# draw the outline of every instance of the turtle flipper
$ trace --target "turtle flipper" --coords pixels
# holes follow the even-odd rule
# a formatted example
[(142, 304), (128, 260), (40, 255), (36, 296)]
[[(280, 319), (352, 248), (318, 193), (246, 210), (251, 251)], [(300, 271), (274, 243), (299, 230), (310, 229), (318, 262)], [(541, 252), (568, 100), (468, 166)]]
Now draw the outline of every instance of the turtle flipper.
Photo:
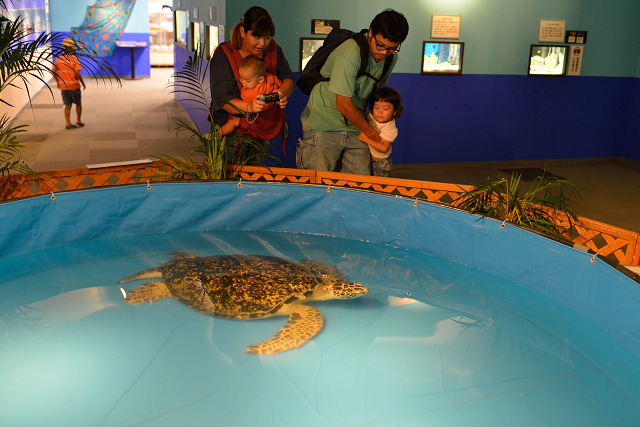
[(118, 284), (119, 284), (139, 279), (162, 278), (162, 274), (161, 267), (156, 267), (154, 268), (148, 269), (137, 273), (127, 277), (119, 281)]
[(151, 282), (143, 285), (136, 289), (132, 290), (124, 300), (133, 305), (147, 302), (151, 303), (158, 300), (172, 297), (172, 296), (169, 290), (163, 282)]
[(271, 339), (258, 344), (249, 346), (245, 353), (263, 355), (274, 354), (299, 347), (319, 332), (323, 324), (323, 317), (320, 311), (313, 307), (300, 304), (294, 304), (285, 310), (290, 314), (289, 319), (283, 328), (276, 333)]

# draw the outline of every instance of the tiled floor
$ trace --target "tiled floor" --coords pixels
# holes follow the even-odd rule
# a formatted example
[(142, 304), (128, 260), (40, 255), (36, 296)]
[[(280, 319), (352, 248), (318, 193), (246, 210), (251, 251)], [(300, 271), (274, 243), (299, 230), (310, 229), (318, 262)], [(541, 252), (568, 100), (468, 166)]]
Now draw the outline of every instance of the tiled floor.
[[(29, 125), (29, 134), (20, 137), (28, 148), (22, 151), (25, 161), (37, 171), (41, 171), (82, 167), (86, 165), (150, 158), (155, 155), (181, 156), (196, 144), (184, 134), (177, 135), (168, 131), (172, 115), (185, 117), (186, 113), (164, 89), (172, 72), (169, 68), (152, 68), (151, 78), (133, 81), (123, 80), (121, 89), (108, 84), (91, 82), (83, 93), (83, 107), (82, 118), (86, 125), (82, 128), (66, 130), (59, 90), (54, 90), (55, 104), (48, 92), (42, 90), (33, 99), (34, 109), (25, 108), (17, 117), (17, 122)], [(582, 216), (634, 231), (640, 231), (640, 163), (618, 158), (598, 159), (587, 159), (411, 165), (394, 165), (393, 177), (464, 184), (473, 184), (510, 175), (504, 170), (517, 169), (540, 168), (580, 185), (586, 195), (578, 202), (577, 213)], [(75, 110), (72, 108), (72, 122), (75, 122)], [(531, 183), (524, 181), (521, 188)]]
[[(82, 167), (86, 165), (144, 159), (160, 155), (181, 156), (196, 144), (184, 134), (177, 135), (169, 131), (170, 117), (177, 116), (186, 117), (186, 113), (171, 95), (165, 96), (165, 87), (172, 72), (171, 68), (153, 68), (151, 78), (139, 80), (123, 80), (121, 89), (114, 84), (87, 80), (87, 89), (83, 91), (82, 106), (82, 120), (86, 127), (66, 130), (60, 92), (54, 88), (54, 100), (48, 91), (42, 90), (33, 99), (34, 109), (24, 108), (17, 117), (17, 124), (29, 124), (29, 134), (20, 137), (28, 148), (22, 151), (24, 159), (34, 170), (41, 171)], [(76, 123), (76, 113), (74, 105), (71, 112), (72, 123)]]

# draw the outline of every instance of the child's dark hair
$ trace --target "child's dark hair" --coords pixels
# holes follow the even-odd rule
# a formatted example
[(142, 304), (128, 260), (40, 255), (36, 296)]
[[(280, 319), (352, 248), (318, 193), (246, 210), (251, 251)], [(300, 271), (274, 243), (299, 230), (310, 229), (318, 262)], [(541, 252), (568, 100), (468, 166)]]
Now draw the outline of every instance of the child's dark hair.
[(403, 112), (404, 106), (403, 108), (401, 97), (399, 92), (395, 89), (391, 87), (381, 87), (374, 93), (370, 99), (369, 109), (372, 110), (373, 106), (376, 101), (388, 102), (392, 104), (394, 108), (395, 112), (394, 117), (395, 119), (400, 118)]
[(254, 55), (247, 55), (242, 61), (239, 67), (241, 68), (245, 68), (251, 71), (252, 75), (255, 77), (261, 77), (265, 75), (266, 71), (266, 65), (263, 59), (258, 57)]

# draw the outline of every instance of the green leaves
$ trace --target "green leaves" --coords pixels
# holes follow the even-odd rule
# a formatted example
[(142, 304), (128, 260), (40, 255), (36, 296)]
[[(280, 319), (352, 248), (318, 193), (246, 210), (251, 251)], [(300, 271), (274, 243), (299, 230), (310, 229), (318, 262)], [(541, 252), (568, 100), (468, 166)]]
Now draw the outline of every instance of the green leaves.
[(520, 189), (521, 175), (515, 173), (509, 180), (505, 179), (489, 181), (479, 184), (473, 189), (463, 193), (452, 203), (457, 207), (472, 213), (534, 228), (562, 239), (568, 239), (573, 231), (573, 227), (577, 220), (577, 216), (570, 205), (575, 202), (565, 195), (564, 187), (569, 186), (579, 198), (582, 194), (582, 190), (570, 181), (541, 176), (534, 179), (528, 190), (521, 194)]
[[(183, 159), (167, 156), (155, 157), (165, 162), (169, 166), (159, 168), (162, 179), (189, 179), (204, 180), (233, 178), (229, 175), (228, 168), (230, 150), (241, 148), (242, 155), (239, 159), (239, 166), (253, 164), (261, 164), (265, 157), (272, 160), (278, 159), (268, 153), (272, 146), (269, 141), (255, 138), (247, 134), (234, 134), (226, 136), (219, 135), (219, 128), (215, 123), (208, 85), (208, 79), (207, 70), (210, 66), (210, 60), (206, 61), (200, 53), (202, 45), (193, 55), (189, 57), (182, 67), (172, 75), (172, 79), (167, 86), (167, 95), (173, 95), (180, 99), (186, 111), (206, 111), (209, 119), (209, 132), (205, 135), (188, 119), (173, 117), (174, 123), (169, 130), (178, 133), (185, 131), (190, 134), (190, 138), (199, 142), (198, 146), (185, 155)], [(226, 102), (240, 112), (233, 104)]]
[[(50, 77), (54, 74), (52, 69), (56, 58), (66, 53), (71, 53), (77, 57), (83, 69), (93, 76), (102, 79), (114, 79), (120, 86), (120, 80), (106, 60), (96, 57), (94, 52), (82, 46), (64, 50), (61, 46), (62, 42), (66, 35), (58, 33), (42, 33), (34, 40), (29, 40), (30, 32), (22, 28), (23, 18), (17, 18), (12, 21), (0, 15), (0, 103), (13, 107), (7, 100), (2, 97), (2, 92), (9, 87), (24, 89), (27, 93), (30, 104), (32, 95), (30, 80), (40, 81), (53, 97), (53, 93), (49, 84)], [(26, 174), (33, 179), (38, 180), (37, 174), (23, 162), (19, 149), (24, 148), (19, 142), (18, 137), (19, 133), (25, 132), (25, 126), (13, 126), (12, 122), (8, 116), (4, 115), (0, 120), (0, 177), (5, 177), (11, 170)], [(0, 8), (6, 11), (6, 5), (4, 1), (0, 0)]]
[(8, 177), (9, 171), (13, 170), (24, 174), (37, 181), (39, 179), (36, 173), (23, 162), (19, 149), (25, 147), (19, 143), (17, 135), (26, 131), (26, 125), (14, 126), (6, 114), (0, 118), (0, 178)]
[(104, 80), (115, 81), (120, 87), (120, 80), (116, 75), (111, 66), (105, 59), (95, 56), (95, 52), (84, 46), (77, 46), (71, 49), (62, 49), (61, 44), (66, 35), (61, 33), (42, 33), (34, 40), (27, 39), (30, 33), (22, 27), (23, 19), (17, 18), (13, 21), (5, 19), (0, 21), (0, 102), (12, 106), (6, 100), (1, 98), (1, 92), (9, 86), (24, 88), (31, 100), (30, 86), (28, 76), (42, 82), (53, 96), (49, 83), (49, 78), (54, 74), (52, 70), (56, 58), (67, 53), (71, 53), (77, 57), (83, 69), (90, 75)]

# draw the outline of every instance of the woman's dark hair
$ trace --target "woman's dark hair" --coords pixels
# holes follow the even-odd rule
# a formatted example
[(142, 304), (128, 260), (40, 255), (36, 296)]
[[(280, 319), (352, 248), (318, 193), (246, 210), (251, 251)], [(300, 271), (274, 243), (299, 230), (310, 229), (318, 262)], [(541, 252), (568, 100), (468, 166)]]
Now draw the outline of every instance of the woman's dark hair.
[(388, 102), (392, 104), (394, 108), (395, 112), (394, 117), (395, 119), (400, 118), (403, 112), (404, 108), (402, 104), (401, 96), (399, 92), (395, 89), (391, 87), (381, 87), (374, 93), (370, 99), (369, 109), (373, 110), (374, 103), (377, 101)]
[(392, 9), (386, 9), (375, 17), (371, 23), (370, 28), (372, 31), (372, 35), (382, 34), (382, 37), (392, 42), (401, 43), (406, 39), (409, 29), (408, 23), (404, 15)]
[(234, 49), (240, 49), (242, 46), (242, 37), (240, 33), (240, 27), (244, 28), (245, 32), (252, 31), (254, 36), (259, 38), (266, 37), (273, 37), (275, 34), (275, 27), (268, 11), (261, 7), (255, 6), (248, 9), (243, 16), (238, 24), (233, 27), (231, 31), (231, 44)]

